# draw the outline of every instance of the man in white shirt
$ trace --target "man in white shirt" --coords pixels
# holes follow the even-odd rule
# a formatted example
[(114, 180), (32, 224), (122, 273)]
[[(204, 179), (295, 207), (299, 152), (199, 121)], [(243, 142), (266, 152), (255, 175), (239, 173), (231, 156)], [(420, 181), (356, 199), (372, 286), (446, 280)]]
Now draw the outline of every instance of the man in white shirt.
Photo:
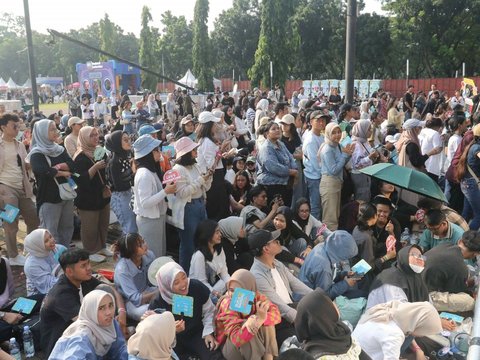
[(81, 110), (82, 114), (82, 120), (85, 120), (89, 126), (93, 126), (94, 124), (94, 109), (93, 104), (90, 103), (90, 99), (88, 97), (84, 97), (82, 100)]
[(103, 99), (102, 95), (97, 95), (97, 100), (93, 105), (94, 114), (94, 118), (96, 123), (95, 125), (99, 125), (104, 123), (104, 115), (108, 114), (109, 113), (107, 105), (107, 103), (103, 101)]
[(305, 285), (290, 272), (288, 268), (275, 258), (283, 249), (278, 238), (281, 235), (279, 230), (271, 232), (261, 229), (249, 235), (248, 239), (249, 247), (256, 252), (254, 262), (250, 270), (255, 277), (258, 291), (268, 297), (270, 301), (278, 306), (282, 317), (282, 322), (276, 326), (277, 343), (281, 344), (286, 338), (295, 335), (293, 323), (295, 319), (297, 311), (291, 305), (296, 301), (313, 290)]
[[(27, 226), (27, 232), (29, 233), (37, 228), (39, 223), (35, 205), (33, 201), (33, 190), (29, 175), (30, 167), (24, 160), (27, 154), (25, 147), (22, 142), (16, 140), (19, 130), (19, 118), (16, 114), (5, 113), (0, 119), (0, 128), (2, 132), (2, 137), (0, 140), (0, 206), (3, 210), (7, 204), (11, 205), (19, 209), (22, 216)], [(13, 222), (3, 221), (3, 225), (8, 256), (10, 260), (10, 265), (15, 266), (23, 266), (26, 258), (18, 254), (16, 238), (18, 230), (18, 217), (16, 217)]]

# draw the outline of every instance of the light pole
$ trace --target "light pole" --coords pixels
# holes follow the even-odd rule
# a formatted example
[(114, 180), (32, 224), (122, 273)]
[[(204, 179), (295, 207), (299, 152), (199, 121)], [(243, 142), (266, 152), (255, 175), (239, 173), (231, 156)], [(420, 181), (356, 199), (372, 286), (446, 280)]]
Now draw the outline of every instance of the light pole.
[(346, 102), (353, 103), (354, 91), (354, 81), (355, 77), (354, 73), (355, 61), (356, 30), (357, 14), (357, 0), (348, 0), (347, 11), (346, 43), (345, 75), (346, 97), (345, 95)]
[(39, 111), (39, 99), (37, 90), (36, 75), (35, 69), (33, 49), (32, 34), (30, 22), (29, 9), (28, 0), (23, 0), (24, 6), (25, 25), (28, 51), (29, 69), (32, 87), (33, 105), (33, 109)]

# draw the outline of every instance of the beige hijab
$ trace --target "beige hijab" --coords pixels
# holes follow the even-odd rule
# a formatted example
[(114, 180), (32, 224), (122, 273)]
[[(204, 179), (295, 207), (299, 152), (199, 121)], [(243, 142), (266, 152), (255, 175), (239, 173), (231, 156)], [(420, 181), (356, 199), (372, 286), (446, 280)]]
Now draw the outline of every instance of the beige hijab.
[(77, 150), (74, 155), (73, 157), (74, 161), (75, 159), (79, 154), (83, 152), (86, 156), (92, 159), (93, 159), (96, 146), (91, 144), (90, 136), (95, 127), (85, 126), (80, 130), (77, 141)]
[(431, 303), (427, 302), (416, 302), (412, 303), (406, 302), (401, 302), (396, 300), (386, 303), (377, 305), (367, 310), (365, 314), (360, 318), (359, 324), (371, 321), (376, 322), (382, 322), (386, 323), (393, 320), (406, 335), (415, 334), (415, 336), (425, 336), (437, 334), (442, 331), (441, 321), (437, 311)]
[(165, 312), (161, 314), (156, 314), (149, 316), (144, 320), (139, 323), (136, 329), (136, 333), (128, 340), (128, 354), (136, 356), (145, 359), (166, 360), (171, 358), (171, 356), (175, 339), (175, 319), (171, 312)]
[(98, 310), (100, 303), (104, 297), (110, 297), (114, 304), (115, 304), (113, 296), (105, 291), (99, 290), (93, 290), (84, 297), (79, 313), (78, 319), (67, 328), (63, 333), (62, 338), (70, 338), (68, 337), (87, 335), (95, 350), (95, 353), (99, 356), (104, 356), (109, 350), (112, 344), (117, 338), (115, 327), (113, 322), (107, 327), (100, 326), (98, 322)]

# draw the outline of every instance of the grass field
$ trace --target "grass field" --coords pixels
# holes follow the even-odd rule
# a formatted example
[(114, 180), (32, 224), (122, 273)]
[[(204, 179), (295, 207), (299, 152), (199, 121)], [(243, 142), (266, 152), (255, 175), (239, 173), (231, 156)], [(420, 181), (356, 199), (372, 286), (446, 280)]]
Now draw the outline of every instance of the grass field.
[(59, 111), (59, 110), (63, 110), (64, 114), (68, 112), (68, 104), (66, 103), (55, 103), (53, 104), (40, 104), (40, 111), (41, 111), (47, 116), (48, 116)]

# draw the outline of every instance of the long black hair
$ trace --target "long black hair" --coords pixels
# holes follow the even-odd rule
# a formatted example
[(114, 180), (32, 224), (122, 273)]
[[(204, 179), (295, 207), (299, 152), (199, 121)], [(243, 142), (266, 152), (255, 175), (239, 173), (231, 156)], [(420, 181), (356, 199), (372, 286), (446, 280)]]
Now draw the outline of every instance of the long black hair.
[(370, 230), (370, 226), (368, 225), (368, 221), (376, 216), (377, 211), (375, 207), (371, 204), (369, 203), (365, 203), (361, 205), (360, 206), (359, 211), (357, 219), (357, 224), (358, 228), (362, 231)]
[(150, 153), (143, 157), (136, 160), (136, 164), (137, 168), (145, 168), (149, 170), (154, 173), (156, 173), (159, 179), (162, 180), (163, 178), (163, 173), (160, 166), (159, 162), (156, 162), (154, 158), (153, 151), (153, 149)]
[[(194, 237), (197, 250), (199, 250), (204, 256), (207, 261), (213, 261), (213, 255), (209, 249), (208, 244), (215, 234), (216, 229), (218, 228), (218, 224), (215, 220), (208, 219), (199, 223), (196, 228)], [(221, 244), (214, 245), (214, 252), (215, 250), (219, 255), (221, 251)]]

